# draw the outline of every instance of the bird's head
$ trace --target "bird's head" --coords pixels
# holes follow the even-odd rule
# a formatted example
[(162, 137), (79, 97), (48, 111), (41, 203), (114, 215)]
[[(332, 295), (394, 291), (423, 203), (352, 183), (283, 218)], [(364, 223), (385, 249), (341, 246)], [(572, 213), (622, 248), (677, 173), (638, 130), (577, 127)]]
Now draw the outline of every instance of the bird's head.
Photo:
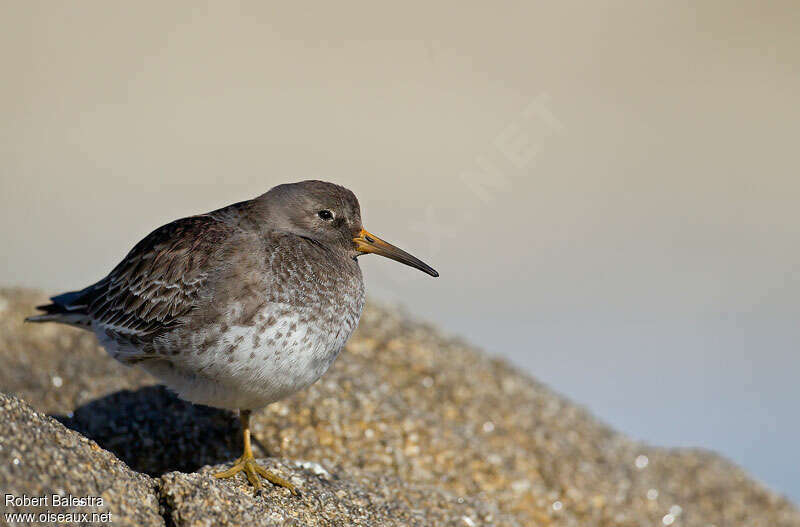
[(363, 254), (372, 253), (387, 257), (420, 270), (434, 277), (440, 276), (435, 270), (417, 258), (365, 230), (362, 224), (359, 202), (354, 193), (344, 187), (323, 181), (310, 180), (296, 183), (279, 185), (258, 198), (259, 202), (265, 206), (270, 224), (275, 228), (314, 240), (328, 247), (345, 251), (348, 256), (355, 258)]

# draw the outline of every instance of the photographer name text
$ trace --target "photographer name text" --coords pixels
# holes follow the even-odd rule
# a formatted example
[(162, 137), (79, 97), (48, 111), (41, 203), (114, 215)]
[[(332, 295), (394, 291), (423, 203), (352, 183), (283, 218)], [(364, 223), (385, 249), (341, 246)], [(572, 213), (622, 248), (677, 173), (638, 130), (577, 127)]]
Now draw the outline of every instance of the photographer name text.
[(54, 493), (49, 495), (31, 496), (25, 494), (18, 496), (11, 494), (5, 494), (5, 506), (26, 507), (30, 506), (35, 507), (102, 507), (105, 505), (103, 497), (97, 496), (74, 496), (70, 494), (63, 495)]

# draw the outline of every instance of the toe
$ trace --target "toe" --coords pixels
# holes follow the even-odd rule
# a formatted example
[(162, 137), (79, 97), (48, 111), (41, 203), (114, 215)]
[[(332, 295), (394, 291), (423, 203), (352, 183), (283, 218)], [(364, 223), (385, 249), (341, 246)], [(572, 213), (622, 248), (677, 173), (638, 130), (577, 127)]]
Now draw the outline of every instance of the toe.
[(255, 465), (255, 470), (262, 476), (273, 484), (277, 486), (283, 487), (288, 489), (293, 495), (297, 496), (299, 494), (295, 486), (284, 479), (268, 471), (259, 465)]
[(229, 478), (233, 476), (242, 470), (241, 465), (235, 464), (234, 466), (227, 470), (217, 473), (213, 474), (214, 477), (220, 479)]
[(251, 463), (247, 463), (244, 468), (245, 473), (249, 482), (252, 484), (256, 491), (260, 490), (261, 486), (261, 482), (258, 475), (254, 469), (254, 466), (258, 466)]

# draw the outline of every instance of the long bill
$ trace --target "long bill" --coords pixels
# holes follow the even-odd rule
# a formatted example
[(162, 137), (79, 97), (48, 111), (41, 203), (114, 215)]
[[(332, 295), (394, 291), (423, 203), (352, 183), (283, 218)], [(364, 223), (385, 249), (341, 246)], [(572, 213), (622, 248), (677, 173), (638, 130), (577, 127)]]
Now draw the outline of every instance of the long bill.
[(357, 236), (353, 238), (355, 244), (358, 251), (362, 253), (374, 253), (394, 260), (422, 271), (434, 277), (438, 277), (439, 273), (431, 267), (412, 255), (370, 233), (364, 229), (361, 229)]

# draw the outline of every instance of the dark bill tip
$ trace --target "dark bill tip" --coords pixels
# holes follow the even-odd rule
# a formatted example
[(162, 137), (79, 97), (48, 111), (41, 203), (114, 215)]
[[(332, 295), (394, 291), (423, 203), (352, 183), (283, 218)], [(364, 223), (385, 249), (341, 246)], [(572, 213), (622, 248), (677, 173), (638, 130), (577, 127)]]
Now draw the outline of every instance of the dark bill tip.
[(362, 253), (374, 253), (394, 260), (419, 270), (433, 277), (439, 277), (439, 273), (434, 269), (414, 256), (366, 231), (363, 228), (353, 240), (356, 246), (356, 249)]

